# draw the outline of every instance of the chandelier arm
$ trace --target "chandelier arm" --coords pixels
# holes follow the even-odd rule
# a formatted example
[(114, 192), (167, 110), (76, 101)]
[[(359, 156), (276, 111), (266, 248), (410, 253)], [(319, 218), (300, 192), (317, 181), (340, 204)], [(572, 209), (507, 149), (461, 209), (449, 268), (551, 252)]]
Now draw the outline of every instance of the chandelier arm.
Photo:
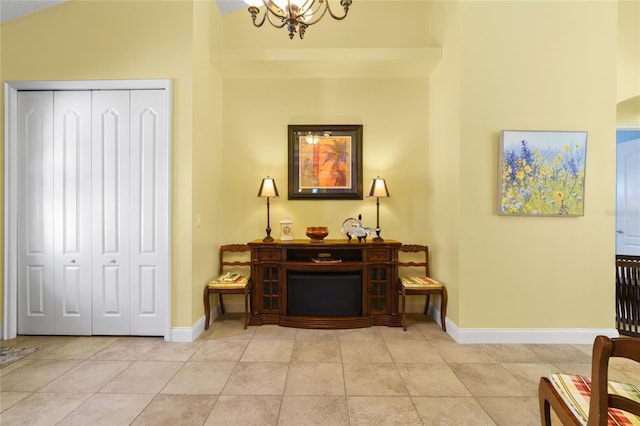
[(352, 2), (352, 0), (341, 0), (340, 3), (343, 7), (344, 13), (341, 17), (333, 13), (330, 6), (329, 1), (327, 0), (326, 2), (326, 6), (328, 10), (331, 17), (337, 20), (344, 20), (348, 14), (349, 8)]
[(343, 20), (347, 17), (348, 11), (348, 10), (341, 16), (339, 16), (335, 15), (331, 9), (329, 7), (328, 9), (330, 16), (336, 20)]
[(259, 28), (260, 27), (264, 24), (267, 14), (265, 10), (265, 13), (260, 21), (261, 22), (257, 22), (257, 17), (259, 13), (259, 9), (258, 8), (254, 6), (249, 6), (248, 10), (251, 15), (252, 21), (254, 26)]
[[(280, 22), (275, 22), (271, 19), (273, 19), (269, 13), (266, 13), (266, 17), (271, 25), (274, 27), (279, 29), (284, 27), (286, 24), (286, 20), (283, 18), (276, 15), (277, 18), (280, 19)], [(264, 17), (263, 20), (264, 22)]]
[[(320, 8), (323, 2), (321, 2), (317, 3), (317, 0), (306, 0), (300, 5), (299, 6), (299, 10), (302, 11), (306, 14), (314, 5), (318, 4)], [(301, 16), (303, 15), (301, 12)]]
[[(303, 22), (308, 26), (313, 25), (318, 22), (323, 18), (327, 11), (327, 10), (331, 11), (328, 8), (328, 3), (325, 4), (327, 5), (324, 9), (320, 14), (316, 16), (317, 12), (319, 11), (315, 11), (311, 16), (315, 17), (311, 20), (304, 20)], [(330, 15), (333, 16), (333, 14)], [(341, 18), (344, 19), (344, 18), (345, 17)]]
[(325, 9), (325, 10), (330, 6), (328, 0), (323, 0), (325, 1), (316, 1), (312, 2), (311, 7), (308, 9), (315, 9), (311, 12), (313, 16), (314, 15), (318, 13), (321, 9)]

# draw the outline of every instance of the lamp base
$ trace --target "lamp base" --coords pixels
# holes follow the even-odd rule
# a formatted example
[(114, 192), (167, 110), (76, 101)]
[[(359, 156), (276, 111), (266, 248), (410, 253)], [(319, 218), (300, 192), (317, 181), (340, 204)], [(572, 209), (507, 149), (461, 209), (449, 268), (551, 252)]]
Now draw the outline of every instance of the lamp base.
[(273, 242), (274, 240), (274, 238), (270, 236), (271, 230), (271, 228), (269, 227), (267, 228), (266, 229), (266, 233), (267, 235), (263, 238), (263, 242)]
[(384, 241), (384, 240), (380, 235), (381, 230), (378, 227), (376, 230), (376, 237), (375, 237), (371, 240), (376, 241)]

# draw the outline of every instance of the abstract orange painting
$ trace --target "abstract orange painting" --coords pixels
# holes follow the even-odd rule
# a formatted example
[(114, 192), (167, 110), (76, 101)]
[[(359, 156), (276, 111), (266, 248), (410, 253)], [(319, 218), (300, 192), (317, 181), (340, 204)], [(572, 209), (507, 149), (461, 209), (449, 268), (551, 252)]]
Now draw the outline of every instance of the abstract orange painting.
[(300, 126), (289, 125), (289, 199), (323, 199), (362, 199), (362, 166), (361, 162), (362, 140), (362, 125)]

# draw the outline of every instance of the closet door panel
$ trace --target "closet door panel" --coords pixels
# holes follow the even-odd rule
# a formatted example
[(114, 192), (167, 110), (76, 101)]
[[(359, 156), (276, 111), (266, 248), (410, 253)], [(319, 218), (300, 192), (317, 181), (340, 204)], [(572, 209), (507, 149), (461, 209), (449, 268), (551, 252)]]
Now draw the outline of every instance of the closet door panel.
[[(27, 265), (26, 270), (26, 293), (24, 293), (26, 301), (26, 315), (29, 320), (35, 317), (45, 318), (51, 315), (52, 310), (50, 306), (53, 300), (51, 288), (52, 280), (47, 272), (53, 268), (48, 268), (44, 265)], [(30, 328), (22, 331), (28, 334), (35, 333), (42, 328), (35, 327), (35, 330)]]
[(130, 323), (129, 284), (130, 270), (129, 229), (130, 225), (129, 186), (130, 126), (129, 91), (97, 91), (93, 93), (92, 112), (92, 142), (93, 146), (92, 181), (93, 212), (92, 217), (93, 255), (93, 334), (129, 334)]
[(54, 242), (55, 264), (55, 334), (91, 334), (92, 323), (91, 252), (91, 92), (87, 91), (54, 92), (54, 161), (59, 172), (54, 173)]
[(54, 283), (53, 228), (53, 179), (54, 167), (53, 136), (53, 92), (18, 92), (18, 168), (20, 187), (18, 198), (18, 243), (17, 291), (18, 301), (18, 334), (54, 334)]
[(165, 92), (161, 90), (131, 91), (131, 217), (136, 219), (131, 221), (131, 298), (132, 308), (131, 333), (137, 335), (164, 335), (166, 312), (166, 243), (167, 237), (166, 233), (168, 214), (166, 210), (167, 196), (167, 141), (166, 137), (167, 115), (165, 104)]

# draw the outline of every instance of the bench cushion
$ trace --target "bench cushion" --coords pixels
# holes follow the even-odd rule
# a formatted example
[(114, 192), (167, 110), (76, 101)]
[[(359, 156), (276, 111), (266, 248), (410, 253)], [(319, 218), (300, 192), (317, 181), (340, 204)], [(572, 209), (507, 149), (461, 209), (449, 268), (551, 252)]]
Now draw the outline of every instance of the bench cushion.
[[(583, 425), (587, 425), (591, 388), (591, 383), (589, 378), (583, 376), (562, 374), (551, 374), (550, 381), (574, 414), (578, 417)], [(640, 386), (617, 382), (609, 381), (608, 392), (612, 394), (623, 396), (636, 401), (640, 401)], [(609, 425), (640, 425), (640, 417), (624, 411), (616, 409), (609, 409)]]

